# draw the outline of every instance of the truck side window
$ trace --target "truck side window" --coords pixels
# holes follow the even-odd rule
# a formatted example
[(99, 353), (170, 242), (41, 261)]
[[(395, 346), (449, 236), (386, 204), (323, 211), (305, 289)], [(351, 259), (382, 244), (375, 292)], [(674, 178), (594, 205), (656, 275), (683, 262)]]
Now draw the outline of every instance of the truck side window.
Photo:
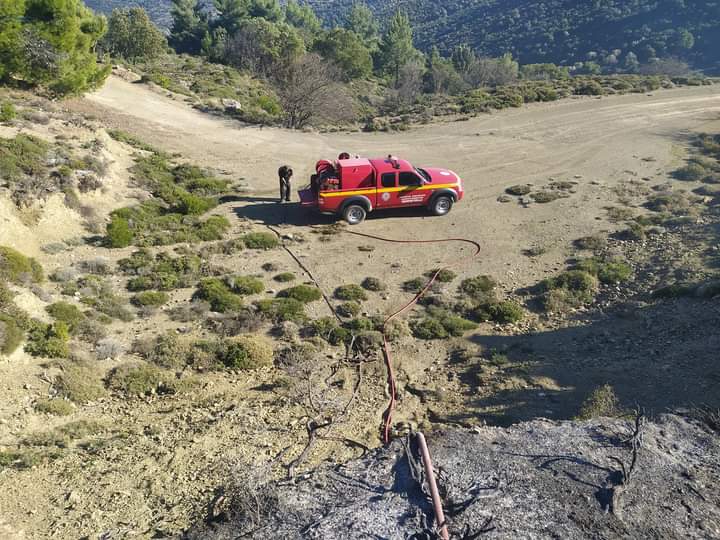
[(383, 173), (381, 179), (382, 187), (387, 188), (396, 187), (396, 173)]
[(411, 172), (399, 172), (399, 186), (418, 186), (422, 184), (421, 179), (415, 174)]

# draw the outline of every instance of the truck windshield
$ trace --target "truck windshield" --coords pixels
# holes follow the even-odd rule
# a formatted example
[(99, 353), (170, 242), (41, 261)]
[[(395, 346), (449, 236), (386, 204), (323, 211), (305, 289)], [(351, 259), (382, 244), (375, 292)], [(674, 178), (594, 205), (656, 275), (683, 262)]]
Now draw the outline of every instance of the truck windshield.
[(420, 168), (415, 168), (415, 171), (427, 182), (431, 182), (431, 178), (429, 174), (424, 169)]

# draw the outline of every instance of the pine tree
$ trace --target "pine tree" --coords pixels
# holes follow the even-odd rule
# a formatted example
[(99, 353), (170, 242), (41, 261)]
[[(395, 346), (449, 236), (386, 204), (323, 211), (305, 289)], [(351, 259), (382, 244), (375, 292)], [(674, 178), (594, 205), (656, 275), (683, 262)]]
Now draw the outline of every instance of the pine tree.
[(289, 0), (285, 7), (285, 18), (288, 23), (299, 30), (307, 43), (312, 43), (316, 35), (320, 33), (322, 26), (321, 22), (313, 10), (309, 5), (305, 4), (300, 5), (296, 0)]
[(4, 1), (0, 3), (0, 80), (6, 80), (21, 69), (22, 65), (21, 42), (22, 27), (21, 23), (25, 10), (24, 0), (19, 0), (12, 2)]
[(283, 11), (280, 6), (278, 0), (247, 0), (247, 10), (250, 17), (256, 17), (265, 19), (271, 22), (281, 22), (283, 18)]
[(213, 22), (213, 26), (224, 28), (227, 33), (232, 36), (236, 33), (243, 21), (249, 17), (249, 4), (247, 0), (214, 0), (214, 5), (217, 12), (217, 16)]
[(379, 25), (370, 8), (365, 4), (361, 2), (355, 2), (352, 6), (347, 15), (344, 27), (348, 30), (353, 31), (362, 38), (368, 48), (373, 51), (377, 50), (379, 41)]
[(171, 9), (171, 14), (173, 21), (170, 32), (169, 43), (178, 53), (198, 54), (200, 52), (202, 39), (209, 30), (206, 16), (202, 12), (197, 0), (172, 0), (173, 5)]
[(105, 18), (97, 16), (79, 0), (15, 0), (2, 3), (0, 27), (0, 44), (10, 46), (0, 48), (0, 73), (6, 79), (10, 77), (23, 80), (28, 84), (45, 86), (52, 94), (63, 95), (81, 92), (96, 87), (104, 81), (110, 70), (109, 66), (98, 64), (95, 49), (98, 41), (105, 33), (107, 26)]
[(404, 12), (397, 11), (391, 21), (389, 27), (380, 44), (380, 48), (379, 53), (381, 66), (384, 72), (392, 76), (397, 87), (398, 84), (401, 68), (410, 62), (417, 59), (422, 55), (413, 47), (412, 34), (412, 28), (408, 17)]
[(164, 35), (152, 22), (144, 8), (135, 7), (126, 9), (115, 9), (110, 16), (107, 33), (103, 41), (103, 48), (112, 55), (119, 56), (132, 61), (155, 58), (165, 51), (167, 42)]

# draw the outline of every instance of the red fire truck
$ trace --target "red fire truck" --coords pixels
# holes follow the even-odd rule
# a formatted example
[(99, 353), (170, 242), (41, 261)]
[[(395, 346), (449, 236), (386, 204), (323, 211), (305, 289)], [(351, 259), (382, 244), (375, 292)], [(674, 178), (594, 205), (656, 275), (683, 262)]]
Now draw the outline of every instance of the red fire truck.
[(322, 160), (316, 164), (316, 173), (311, 178), (311, 185), (299, 191), (301, 204), (318, 210), (323, 213), (332, 213), (342, 217), (351, 225), (361, 223), (369, 212), (381, 209), (408, 207), (425, 207), (434, 215), (441, 216), (450, 212), (454, 203), (460, 201), (464, 194), (463, 182), (457, 174), (447, 169), (437, 168), (417, 168), (407, 161), (391, 156), (376, 159), (354, 158), (339, 159), (334, 161)]

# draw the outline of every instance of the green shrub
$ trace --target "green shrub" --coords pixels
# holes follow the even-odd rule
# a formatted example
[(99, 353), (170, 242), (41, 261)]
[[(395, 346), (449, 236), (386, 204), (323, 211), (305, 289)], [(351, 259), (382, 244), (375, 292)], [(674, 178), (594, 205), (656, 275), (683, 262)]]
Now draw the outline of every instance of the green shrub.
[(170, 369), (181, 369), (188, 365), (191, 355), (191, 346), (189, 341), (182, 339), (173, 333), (170, 332), (160, 335), (149, 341), (141, 341), (135, 344), (135, 349), (137, 353), (149, 362), (160, 367)]
[(132, 299), (132, 303), (139, 307), (158, 307), (166, 304), (169, 300), (169, 296), (167, 293), (159, 291), (145, 291), (135, 295)]
[(266, 250), (275, 248), (279, 246), (279, 240), (275, 234), (267, 232), (255, 232), (253, 233), (249, 233), (243, 236), (242, 239), (246, 247), (250, 249), (259, 249)]
[(142, 396), (154, 394), (173, 394), (180, 393), (190, 387), (190, 381), (178, 379), (175, 375), (152, 365), (144, 364), (124, 364), (113, 369), (107, 379), (107, 385), (110, 390), (121, 392), (129, 396)]
[(627, 263), (617, 260), (605, 261), (595, 258), (584, 259), (578, 262), (575, 268), (588, 273), (598, 278), (600, 282), (607, 284), (617, 284), (626, 281), (632, 274), (632, 269)]
[(273, 299), (265, 299), (257, 301), (255, 304), (259, 312), (265, 317), (275, 322), (293, 321), (294, 322), (302, 322), (306, 320), (305, 308), (303, 303), (293, 298), (277, 298)]
[(125, 299), (115, 294), (113, 289), (109, 282), (97, 276), (85, 276), (77, 281), (73, 287), (63, 289), (63, 294), (71, 294), (80, 293), (80, 302), (93, 308), (98, 312), (110, 318), (128, 322), (134, 319), (134, 315), (127, 307), (127, 303)]
[(233, 292), (241, 296), (252, 295), (262, 293), (265, 289), (264, 283), (257, 278), (250, 276), (236, 276), (228, 279), (228, 284)]
[(16, 351), (22, 342), (25, 336), (23, 329), (18, 324), (15, 318), (12, 317), (3, 313), (0, 313), (0, 354), (5, 355), (9, 355)]
[(552, 202), (559, 199), (564, 196), (556, 191), (549, 191), (545, 190), (543, 191), (539, 191), (531, 194), (530, 196), (536, 203), (543, 204)]
[(32, 321), (29, 328), (25, 350), (29, 354), (36, 356), (54, 358), (65, 358), (69, 356), (69, 347), (68, 343), (70, 334), (67, 324), (59, 320), (52, 325), (43, 323), (39, 321)]
[(386, 286), (377, 278), (372, 277), (368, 277), (363, 280), (361, 286), (368, 291), (378, 292), (386, 290)]
[(526, 195), (530, 193), (532, 189), (530, 185), (525, 184), (523, 185), (516, 185), (506, 188), (506, 193), (515, 196), (522, 196)]
[(0, 138), (0, 178), (12, 182), (20, 180), (24, 175), (35, 178), (44, 178), (47, 173), (46, 157), (50, 148), (48, 143), (38, 138), (29, 135), (19, 134), (13, 139)]
[(605, 249), (607, 246), (607, 239), (605, 236), (598, 234), (595, 235), (587, 236), (578, 239), (574, 241), (575, 246), (579, 249), (585, 250), (598, 251)]
[(594, 80), (586, 80), (588, 81), (583, 81), (580, 85), (576, 87), (575, 92), (576, 95), (582, 95), (599, 96), (604, 94), (603, 88), (600, 83)]
[(359, 314), (361, 310), (361, 306), (359, 303), (350, 301), (352, 302), (345, 302), (336, 307), (336, 312), (342, 317), (348, 318), (355, 317)]
[(63, 322), (67, 325), (71, 334), (75, 334), (79, 325), (85, 318), (85, 316), (80, 309), (76, 306), (67, 302), (61, 301), (48, 305), (45, 309), (55, 320)]
[(273, 365), (273, 349), (270, 343), (265, 339), (255, 336), (241, 336), (226, 340), (222, 357), (222, 361), (225, 366), (231, 369), (249, 370)]
[(193, 298), (207, 301), (210, 305), (212, 311), (223, 313), (230, 311), (237, 311), (243, 306), (241, 297), (233, 293), (229, 288), (222, 280), (215, 278), (209, 278), (201, 281)]
[(310, 323), (310, 327), (315, 334), (330, 342), (330, 337), (339, 327), (337, 320), (333, 317), (324, 317), (319, 319), (315, 320)]
[(419, 277), (404, 281), (402, 285), (402, 290), (413, 293), (417, 294), (424, 288), (427, 283), (427, 280)]
[(676, 283), (656, 289), (653, 293), (653, 297), (661, 299), (671, 299), (690, 296), (694, 294), (697, 285)]
[(127, 247), (133, 243), (134, 235), (130, 228), (128, 220), (117, 216), (113, 216), (106, 229), (106, 235), (108, 247), (115, 248), (122, 248)]
[(510, 324), (518, 322), (524, 318), (525, 312), (521, 306), (511, 301), (502, 301), (489, 305), (489, 316), (492, 321), (501, 324)]
[(426, 273), (426, 277), (430, 278), (436, 274), (436, 281), (443, 283), (448, 283), (453, 281), (457, 276), (454, 272), (448, 269), (442, 269), (438, 270), (432, 270)]
[(28, 469), (36, 465), (40, 462), (40, 456), (36, 453), (12, 451), (0, 451), (0, 470), (11, 467), (19, 470)]
[(303, 303), (308, 303), (320, 300), (322, 297), (322, 293), (317, 287), (308, 285), (301, 284), (281, 291), (278, 293), (278, 297), (283, 298), (291, 298), (299, 301)]
[(217, 201), (210, 198), (197, 196), (190, 193), (184, 193), (179, 196), (180, 201), (176, 208), (179, 213), (186, 215), (200, 215), (217, 206)]
[(482, 275), (466, 279), (461, 282), (460, 289), (461, 292), (473, 298), (485, 298), (488, 294), (493, 292), (497, 285), (496, 281), (488, 275)]
[(354, 332), (369, 331), (376, 330), (377, 326), (377, 322), (371, 318), (361, 317), (353, 319), (346, 324), (346, 327), (350, 330)]
[(334, 292), (334, 296), (339, 300), (348, 301), (363, 301), (367, 300), (367, 295), (362, 287), (358, 285), (354, 284), (349, 284), (338, 287)]
[(6, 123), (10, 122), (16, 118), (17, 112), (13, 103), (8, 101), (4, 101), (0, 107), (0, 123)]
[(275, 276), (274, 277), (273, 279), (278, 282), (283, 283), (294, 281), (296, 278), (295, 274), (294, 274), (290, 272), (285, 272), (279, 274)]
[(0, 279), (10, 282), (19, 283), (31, 281), (38, 284), (44, 280), (44, 273), (42, 268), (36, 260), (25, 256), (16, 250), (12, 248), (4, 246), (0, 246)]
[(699, 163), (695, 162), (687, 165), (675, 171), (673, 174), (677, 179), (685, 181), (701, 181), (711, 174), (711, 171), (707, 170), (704, 166)]
[(44, 413), (56, 416), (68, 416), (74, 412), (74, 408), (72, 404), (69, 400), (58, 398), (52, 398), (50, 399), (39, 399), (35, 404), (35, 409), (37, 412)]
[(411, 330), (414, 336), (419, 339), (429, 340), (438, 339), (443, 339), (448, 337), (448, 332), (440, 321), (434, 318), (427, 317), (422, 319), (411, 322)]
[(616, 417), (622, 414), (619, 401), (612, 386), (606, 384), (595, 389), (583, 403), (577, 418), (580, 420), (587, 420), (600, 417)]
[(54, 380), (53, 387), (57, 392), (58, 396), (65, 398), (77, 404), (82, 404), (99, 399), (105, 396), (105, 390), (99, 374), (97, 370), (89, 365), (81, 363), (76, 363), (68, 361), (62, 361), (60, 364), (61, 372)]
[(22, 441), (25, 446), (37, 446), (67, 448), (75, 441), (87, 438), (105, 431), (105, 426), (100, 422), (84, 420), (79, 420), (71, 422), (56, 427), (50, 431), (38, 432), (33, 433), (28, 436)]
[(448, 313), (444, 313), (438, 319), (448, 334), (448, 335), (457, 337), (461, 336), (466, 332), (477, 328), (477, 324), (473, 322), (456, 315)]
[(677, 192), (675, 193), (662, 193), (651, 195), (645, 204), (648, 209), (657, 212), (667, 213), (675, 215), (687, 215), (691, 207), (690, 200), (682, 193)]
[(541, 301), (545, 310), (555, 312), (578, 307), (584, 304), (590, 303), (594, 299), (598, 284), (596, 277), (582, 270), (569, 270), (556, 277), (545, 280), (540, 284), (540, 288), (544, 291)]

